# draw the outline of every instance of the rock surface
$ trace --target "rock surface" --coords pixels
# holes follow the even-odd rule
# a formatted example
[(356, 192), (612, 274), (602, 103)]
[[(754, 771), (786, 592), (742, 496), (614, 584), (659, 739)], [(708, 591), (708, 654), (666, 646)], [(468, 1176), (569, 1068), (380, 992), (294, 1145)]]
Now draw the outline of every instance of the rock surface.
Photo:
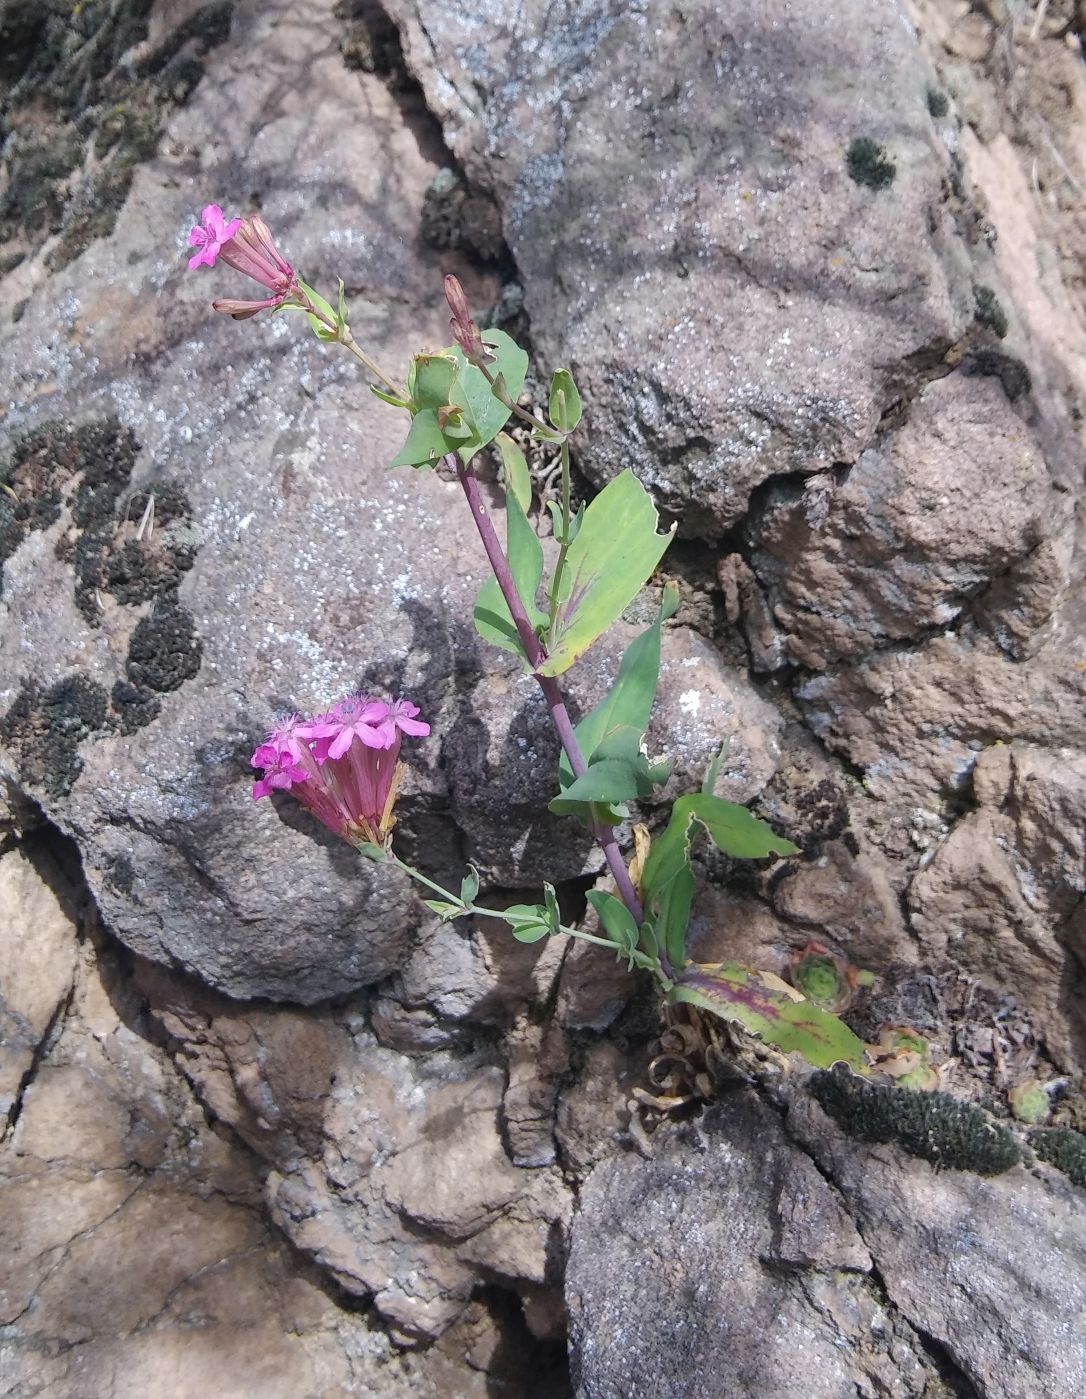
[[(944, 1376), (989, 1399), (1028, 1399), (1039, 1393), (1071, 1399), (1086, 1383), (1086, 1350), (1075, 1320), (1082, 1310), (1086, 1222), (1079, 1194), (1052, 1171), (1030, 1176), (1021, 1168), (989, 1181), (962, 1171), (939, 1172), (891, 1147), (863, 1148), (836, 1131), (801, 1090), (790, 1089), (787, 1130), (778, 1113), (750, 1094), (726, 1099), (696, 1124), (657, 1134), (651, 1161), (629, 1154), (599, 1164), (585, 1184), (574, 1223), (567, 1281), (573, 1379), (578, 1399), (676, 1399), (709, 1393), (833, 1397), (862, 1392), (921, 1397), (941, 1392)], [(1022, 1308), (1023, 1290), (1039, 1303)]]
[[(32, 863), (45, 864), (48, 848), (32, 844), (0, 856), (6, 890), (16, 885), (26, 897), (13, 921), (29, 947), (32, 927), (48, 939), (56, 967), (67, 967), (71, 991), (48, 1027), (26, 1015), (39, 1037), (13, 1109), (14, 1125), (0, 1156), (0, 1390), (16, 1399), (142, 1399), (149, 1394), (248, 1399), (256, 1390), (275, 1399), (314, 1395), (483, 1399), (496, 1383), (513, 1395), (528, 1395), (537, 1378), (547, 1394), (562, 1393), (560, 1375), (546, 1382), (548, 1363), (519, 1323), (491, 1299), (471, 1303), (447, 1341), (420, 1357), (401, 1354), (363, 1311), (346, 1308), (321, 1272), (307, 1265), (270, 1224), (262, 1205), (262, 1163), (222, 1126), (214, 1127), (154, 1035), (126, 964), (92, 927), (77, 944), (77, 926), (51, 915)], [(7, 1004), (30, 1007), (41, 998), (41, 967), (29, 956), (4, 962)], [(524, 1373), (529, 1356), (539, 1375)]]
[[(438, 274), (457, 269), (481, 310), (526, 304), (541, 369), (572, 362), (588, 406), (578, 463), (596, 484), (632, 461), (687, 537), (669, 555), (685, 608), (664, 633), (663, 685), (648, 747), (677, 759), (670, 798), (728, 742), (718, 791), (755, 807), (801, 847), (797, 857), (755, 868), (700, 852), (695, 954), (780, 971), (811, 938), (877, 979), (849, 1014), (872, 1043), (885, 1023), (916, 1025), (955, 1091), (999, 1105), (1023, 1077), (1073, 1082), (1085, 1065), (1083, 894), (1085, 632), (1080, 493), (1086, 390), (1082, 57), (1053, 35), (1057, 2), (1038, 42), (952, 0), (910, 0), (931, 64), (895, 4), (575, 4), (564, 9), (388, 0), (449, 155), (371, 5), (158, 6), (129, 31), (130, 4), (113, 4), (97, 50), (107, 68), (55, 125), (5, 125), (2, 221), (37, 140), (93, 126), (79, 171), (47, 170), (43, 227), (18, 226), (18, 267), (0, 263), (0, 347), (11, 395), (1, 411), (0, 576), (0, 830), (47, 820), (73, 835), (105, 926), (139, 955), (73, 940), (70, 894), (28, 843), (0, 851), (3, 1029), (5, 1331), (2, 1386), (18, 1394), (166, 1394), (179, 1373), (220, 1394), (563, 1394), (561, 1279), (572, 1226), (582, 1392), (625, 1394), (655, 1383), (662, 1334), (678, 1337), (679, 1357), (655, 1393), (720, 1374), (738, 1391), (935, 1394), (938, 1375), (984, 1396), (1082, 1392), (1080, 1353), (1053, 1338), (1081, 1300), (1082, 1200), (1047, 1169), (982, 1182), (849, 1142), (793, 1096), (789, 1123), (750, 1099), (656, 1141), (654, 1162), (621, 1155), (660, 1026), (640, 981), (595, 948), (522, 947), (486, 919), (438, 927), (409, 888), (338, 848), (288, 803), (250, 803), (248, 753), (271, 715), (364, 684), (411, 693), (435, 728), (413, 751), (398, 833), (405, 855), (450, 882), (474, 859), (494, 909), (551, 877), (574, 917), (599, 860), (578, 834), (540, 814), (531, 788), (553, 778), (554, 748), (532, 683), (476, 643), (468, 619), (481, 559), (453, 484), (384, 470), (403, 424), (364, 395), (352, 368), (284, 322), (227, 323), (206, 310), (233, 274), (183, 271), (184, 234), (202, 203), (260, 204), (291, 257), (322, 286), (344, 272), (354, 329), (398, 373), (412, 349), (446, 339)], [(652, 589), (569, 680), (576, 711), (600, 698), (622, 647), (653, 613)], [(172, 50), (186, 80), (102, 155), (123, 107), (157, 96)], [(63, 15), (72, 44), (41, 93), (81, 71), (79, 28), (102, 18), (97, 2)], [(115, 165), (127, 180), (108, 219), (86, 220)], [(19, 54), (42, 32), (40, 9), (15, 35)], [(635, 1202), (620, 1219), (605, 1182)], [(574, 1184), (594, 1169), (577, 1221)]]
[[(404, 36), (405, 52), (454, 153), (475, 182), (494, 192), (503, 211), (505, 236), (522, 275), (536, 345), (547, 365), (571, 364), (590, 407), (591, 432), (579, 459), (597, 483), (631, 465), (688, 532), (718, 536), (742, 518), (753, 490), (774, 475), (855, 461), (918, 360), (937, 358), (962, 335), (974, 314), (968, 252), (959, 240), (945, 191), (951, 162), (936, 133), (924, 99), (931, 76), (894, 0), (746, 5), (689, 0), (677, 7), (587, 0), (554, 13), (540, 0), (516, 9), (467, 0), (388, 0)], [(872, 188), (848, 161), (854, 143), (866, 140), (884, 148), (893, 171), (885, 188)]]

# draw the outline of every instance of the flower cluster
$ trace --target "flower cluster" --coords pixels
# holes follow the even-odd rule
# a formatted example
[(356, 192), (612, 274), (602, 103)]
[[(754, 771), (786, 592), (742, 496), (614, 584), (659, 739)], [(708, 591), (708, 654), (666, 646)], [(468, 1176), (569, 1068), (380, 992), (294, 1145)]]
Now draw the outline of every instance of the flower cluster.
[(239, 320), (254, 316), (259, 310), (293, 301), (302, 304), (297, 276), (294, 269), (281, 255), (275, 245), (269, 227), (258, 214), (242, 219), (225, 220), (220, 206), (211, 203), (202, 210), (201, 222), (192, 228), (189, 235), (189, 245), (199, 250), (187, 262), (190, 269), (205, 265), (214, 267), (218, 258), (263, 286), (271, 295), (259, 300), (220, 299), (212, 303), (213, 309)]
[(402, 768), (398, 760), (402, 735), (423, 737), (430, 733), (429, 725), (418, 720), (419, 709), (404, 698), (389, 702), (363, 694), (346, 698), (309, 721), (293, 715), (274, 726), (252, 756), (252, 766), (263, 771), (253, 788), (254, 801), (275, 791), (290, 791), (330, 829), (351, 844), (370, 843), (384, 846), (395, 822), (392, 813)]

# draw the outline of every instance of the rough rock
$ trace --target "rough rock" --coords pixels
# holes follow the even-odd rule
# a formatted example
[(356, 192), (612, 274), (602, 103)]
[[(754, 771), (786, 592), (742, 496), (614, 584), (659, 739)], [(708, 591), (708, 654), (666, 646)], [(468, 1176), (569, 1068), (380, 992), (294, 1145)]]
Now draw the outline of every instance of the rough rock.
[(686, 1399), (706, 1393), (707, 1376), (715, 1394), (765, 1394), (785, 1399), (880, 1391), (919, 1398), (932, 1372), (920, 1340), (886, 1305), (870, 1275), (871, 1258), (856, 1227), (813, 1162), (788, 1140), (776, 1115), (753, 1096), (743, 1095), (712, 1109), (701, 1122), (657, 1135), (651, 1161), (627, 1152), (597, 1165), (582, 1189), (573, 1226), (566, 1286), (573, 1381), (579, 1399)]
[[(506, 1081), (486, 1037), (416, 1059), (382, 1046), (368, 1028), (363, 1006), (344, 1005), (338, 1012), (240, 1008), (195, 986), (186, 987), (147, 966), (140, 980), (186, 1071), (217, 1119), (229, 1124), (268, 1164), (265, 1194), (271, 1216), (296, 1246), (351, 1295), (371, 1300), (378, 1314), (407, 1343), (438, 1338), (463, 1316), (482, 1279), (497, 1281), (535, 1306), (560, 1277), (570, 1193), (556, 1168), (521, 1169), (506, 1149)], [(537, 1111), (532, 1139), (538, 1141), (541, 1117)]]
[(831, 498), (825, 521), (812, 528), (803, 491), (775, 487), (748, 523), (755, 572), (765, 587), (787, 658), (811, 670), (950, 626), (998, 578), (1002, 594), (997, 612), (986, 616), (987, 627), (1009, 650), (1013, 628), (1016, 659), (1055, 611), (1065, 586), (1071, 539), (1066, 530), (1056, 543), (1061, 518), (1070, 523), (1068, 494), (1056, 491), (1033, 434), (1011, 406), (998, 379), (955, 376), (931, 384), (913, 401), (907, 422), (885, 441), (865, 451)]
[[(727, 1098), (696, 1123), (655, 1134), (652, 1160), (629, 1154), (602, 1162), (585, 1182), (573, 1223), (567, 1285), (573, 1378), (578, 1399), (674, 1399), (712, 1393), (811, 1396), (880, 1393), (917, 1397), (943, 1392), (944, 1377), (990, 1399), (1029, 1399), (1038, 1393), (1072, 1399), (1086, 1378), (1086, 1351), (1074, 1320), (1082, 1310), (1086, 1214), (1082, 1196), (1054, 1172), (1027, 1173), (1022, 1167), (992, 1179), (933, 1168), (891, 1146), (867, 1148), (844, 1137), (797, 1086), (787, 1087), (788, 1122), (750, 1092)], [(1022, 1307), (1024, 1290), (1039, 1304)]]
[(1053, 751), (1015, 745), (985, 750), (977, 760), (973, 785), (979, 808), (962, 819), (915, 877), (909, 891), (911, 924), (927, 954), (941, 960), (951, 952), (956, 965), (995, 990), (1010, 990), (1034, 1012), (1050, 1053), (1065, 1066), (1075, 1065), (1086, 1051), (1086, 1022), (1074, 970), (1086, 964), (1086, 845), (1086, 760), (1080, 751)]
[[(188, 1086), (157, 1044), (121, 961), (94, 931), (77, 949), (75, 924), (61, 922), (38, 893), (8, 911), (30, 949), (35, 931), (50, 939), (51, 957), (73, 987), (20, 1095), (18, 1118), (0, 1157), (0, 1388), (15, 1399), (139, 1399), (151, 1393), (174, 1399), (205, 1391), (227, 1399), (248, 1399), (255, 1386), (272, 1399), (297, 1399), (298, 1395), (479, 1396), (487, 1393), (488, 1368), (506, 1374), (514, 1393), (528, 1393), (522, 1373), (493, 1353), (525, 1333), (499, 1314), (486, 1330), (488, 1307), (477, 1306), (469, 1329), (429, 1355), (405, 1360), (367, 1317), (340, 1305), (326, 1284), (270, 1226), (261, 1207), (261, 1165), (238, 1143), (211, 1126)], [(41, 965), (30, 955), (5, 961), (5, 991), (13, 1004), (32, 1006), (42, 990)], [(33, 893), (36, 875), (19, 850), (8, 850), (1, 863), (6, 880)], [(480, 1343), (491, 1335), (491, 1353), (481, 1350), (476, 1370), (464, 1366), (457, 1348)]]
[(789, 1128), (810, 1152), (837, 1191), (870, 1250), (890, 1303), (922, 1334), (944, 1350), (958, 1376), (986, 1399), (1030, 1399), (1039, 1392), (1056, 1399), (1070, 1399), (1086, 1386), (1086, 1343), (1076, 1322), (1086, 1304), (1086, 1197), (1056, 1172), (1042, 1167), (1028, 1172), (1022, 1167), (988, 1179), (960, 1170), (939, 1171), (893, 1147), (864, 1148), (832, 1128), (810, 1100), (794, 1092), (790, 1096)]
[(829, 747), (863, 770), (864, 785), (873, 795), (887, 801), (914, 801), (918, 806), (938, 807), (944, 798), (967, 791), (978, 752), (994, 742), (1018, 739), (1044, 746), (1081, 746), (1084, 734), (1081, 700), (1083, 682), (1076, 620), (1072, 615), (1031, 664), (1014, 664), (988, 639), (969, 630), (936, 637), (921, 649), (891, 648), (850, 666), (802, 681), (796, 689), (810, 727)]
[[(951, 155), (939, 140), (925, 101), (931, 75), (896, 3), (724, 5), (696, 0), (674, 7), (587, 0), (553, 16), (541, 0), (517, 9), (466, 0), (388, 0), (404, 37), (405, 56), (472, 183), (493, 191), (502, 209), (505, 236), (522, 275), (534, 339), (546, 365), (570, 364), (590, 407), (591, 432), (580, 453), (581, 464), (598, 483), (631, 465), (688, 532), (718, 535), (742, 517), (752, 490), (773, 475), (855, 461), (918, 361), (937, 357), (961, 336), (974, 315), (969, 259), (947, 200)], [(884, 148), (894, 175), (886, 188), (869, 188), (849, 172), (848, 150), (864, 139)]]
[(33, 1067), (36, 1054), (65, 1004), (71, 987), (76, 965), (75, 927), (73, 922), (72, 891), (65, 889), (63, 877), (43, 847), (32, 848), (38, 865), (44, 865), (55, 886), (59, 882), (66, 897), (60, 897), (42, 876), (25, 848), (11, 848), (0, 855), (0, 963), (5, 968), (0, 983), (0, 1117), (9, 1118), (18, 1105), (19, 1088)]

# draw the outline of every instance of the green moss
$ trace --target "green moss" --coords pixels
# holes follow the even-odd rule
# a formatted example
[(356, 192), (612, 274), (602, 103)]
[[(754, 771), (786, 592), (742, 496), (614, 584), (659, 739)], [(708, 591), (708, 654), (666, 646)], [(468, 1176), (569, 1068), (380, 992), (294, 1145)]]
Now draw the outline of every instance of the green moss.
[(826, 1112), (850, 1135), (861, 1140), (881, 1143), (898, 1142), (907, 1152), (940, 1166), (987, 1175), (1005, 1172), (1021, 1160), (1021, 1150), (1011, 1131), (989, 1119), (980, 1109), (941, 1093), (875, 1086), (840, 1069), (816, 1073), (811, 1080), (811, 1092)]
[(891, 185), (896, 176), (896, 166), (884, 147), (867, 135), (853, 140), (848, 148), (847, 157), (848, 173), (854, 182), (875, 190), (883, 189)]
[(1008, 331), (1008, 318), (995, 292), (989, 286), (979, 285), (974, 288), (975, 309), (975, 319), (979, 325), (990, 328), (1000, 339), (1005, 338)]
[(1076, 1185), (1086, 1189), (1086, 1136), (1070, 1128), (1056, 1127), (1032, 1132), (1028, 1142), (1038, 1157), (1060, 1170)]

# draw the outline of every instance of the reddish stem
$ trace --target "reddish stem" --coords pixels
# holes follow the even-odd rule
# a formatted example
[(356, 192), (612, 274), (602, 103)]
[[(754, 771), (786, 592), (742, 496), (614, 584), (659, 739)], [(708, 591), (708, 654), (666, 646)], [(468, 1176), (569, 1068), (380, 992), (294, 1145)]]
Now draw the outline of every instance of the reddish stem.
[[(538, 669), (548, 656), (535, 631), (516, 588), (508, 562), (499, 540), (476, 478), (455, 452), (445, 456), (445, 463), (456, 470), (493, 571), (514, 623), (574, 775), (578, 778), (588, 771), (557, 681), (552, 677), (539, 674)], [(592, 834), (600, 846), (623, 902), (639, 926), (643, 920), (643, 910), (611, 828), (600, 823), (592, 823)]]

